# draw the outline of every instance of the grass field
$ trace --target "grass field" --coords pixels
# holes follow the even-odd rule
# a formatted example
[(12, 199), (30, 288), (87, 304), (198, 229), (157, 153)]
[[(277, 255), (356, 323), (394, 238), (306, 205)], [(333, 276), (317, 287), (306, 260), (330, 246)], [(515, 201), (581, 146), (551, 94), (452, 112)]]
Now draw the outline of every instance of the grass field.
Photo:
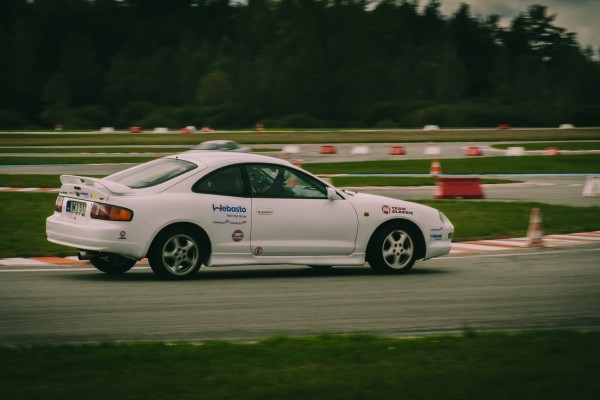
[[(450, 159), (441, 160), (442, 174), (523, 174), (566, 173), (600, 173), (600, 153), (591, 155), (549, 156), (497, 157)], [(304, 164), (303, 168), (315, 174), (428, 174), (431, 166), (431, 160), (408, 160), (404, 161), (376, 161), (329, 163), (316, 163)]]
[[(436, 184), (435, 177), (429, 177), (421, 178), (417, 177), (335, 177), (331, 179), (335, 186), (341, 187), (364, 186), (430, 186)], [(12, 175), (0, 174), (0, 187), (40, 188), (60, 188), (60, 179), (58, 175)], [(516, 182), (516, 181), (500, 179), (482, 179), (481, 182), (487, 184)]]
[(462, 336), (436, 336), (408, 339), (362, 336), (330, 336), (294, 338), (277, 337), (254, 343), (209, 342), (196, 344), (184, 343), (132, 343), (81, 345), (57, 345), (26, 347), (0, 347), (0, 385), (3, 400), (69, 399), (261, 399), (358, 399), (420, 399), (437, 400), (494, 399), (502, 400), (561, 399), (596, 400), (600, 389), (597, 373), (600, 368), (600, 332), (534, 332), (513, 334), (495, 333), (480, 333), (466, 327)]

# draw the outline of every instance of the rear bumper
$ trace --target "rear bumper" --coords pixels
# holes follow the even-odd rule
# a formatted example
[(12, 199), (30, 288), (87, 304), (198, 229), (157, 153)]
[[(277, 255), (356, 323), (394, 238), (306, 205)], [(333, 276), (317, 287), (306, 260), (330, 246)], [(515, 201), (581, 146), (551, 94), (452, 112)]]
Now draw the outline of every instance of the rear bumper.
[(98, 221), (94, 220), (84, 223), (75, 222), (61, 218), (60, 214), (56, 213), (46, 219), (46, 232), (48, 241), (58, 244), (83, 250), (87, 250), (119, 254), (133, 258), (140, 259), (144, 257), (145, 241), (143, 244), (130, 238), (131, 232), (127, 231), (132, 225), (123, 222), (105, 221)]

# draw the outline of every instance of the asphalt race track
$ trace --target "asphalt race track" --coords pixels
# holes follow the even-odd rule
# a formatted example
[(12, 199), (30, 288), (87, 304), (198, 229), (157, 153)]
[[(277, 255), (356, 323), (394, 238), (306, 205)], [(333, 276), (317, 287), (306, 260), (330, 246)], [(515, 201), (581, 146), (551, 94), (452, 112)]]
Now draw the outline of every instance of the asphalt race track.
[(598, 329), (600, 325), (600, 271), (598, 264), (600, 245), (586, 245), (557, 249), (537, 249), (449, 256), (417, 263), (410, 274), (395, 276), (377, 275), (368, 267), (334, 268), (325, 272), (296, 266), (246, 267), (202, 269), (195, 280), (184, 282), (167, 282), (159, 280), (146, 266), (120, 276), (110, 276), (88, 268), (61, 267), (47, 268), (3, 268), (0, 274), (0, 344), (121, 340), (200, 340), (215, 339), (252, 340), (279, 334), (306, 335), (325, 333), (369, 333), (404, 336), (456, 332), (467, 327), (481, 330), (548, 329)]

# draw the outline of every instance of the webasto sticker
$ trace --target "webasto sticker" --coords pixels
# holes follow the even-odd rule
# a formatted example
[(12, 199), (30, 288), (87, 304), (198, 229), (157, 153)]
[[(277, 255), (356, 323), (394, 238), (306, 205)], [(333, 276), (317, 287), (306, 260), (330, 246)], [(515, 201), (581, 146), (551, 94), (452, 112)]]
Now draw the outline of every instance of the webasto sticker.
[(238, 212), (243, 213), (248, 212), (246, 208), (242, 206), (235, 206), (223, 205), (221, 204), (217, 205), (213, 204), (212, 206), (213, 212), (219, 211), (220, 212)]

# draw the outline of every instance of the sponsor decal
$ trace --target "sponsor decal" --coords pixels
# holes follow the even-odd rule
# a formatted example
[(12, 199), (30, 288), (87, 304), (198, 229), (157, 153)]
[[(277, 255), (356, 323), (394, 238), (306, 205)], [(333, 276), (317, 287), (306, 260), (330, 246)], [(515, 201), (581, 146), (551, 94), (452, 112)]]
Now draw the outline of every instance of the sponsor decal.
[(244, 233), (240, 230), (235, 230), (232, 234), (232, 240), (235, 242), (240, 242), (244, 237)]
[(385, 214), (399, 214), (412, 215), (415, 213), (412, 211), (408, 210), (404, 207), (391, 206), (383, 205), (382, 208), (382, 212)]
[(254, 255), (258, 255), (257, 256), (262, 254), (263, 252), (263, 248), (261, 247), (256, 247), (254, 250)]
[(120, 237), (117, 239), (121, 240), (125, 240), (127, 239), (126, 234), (126, 232), (124, 231), (120, 231)]
[(443, 235), (440, 233), (431, 233), (430, 236), (430, 238), (436, 241), (441, 241), (443, 239)]
[(246, 207), (240, 206), (236, 206), (224, 205), (220, 204), (218, 205), (212, 204), (213, 213), (218, 211), (221, 212), (242, 213), (246, 213), (247, 211)]

